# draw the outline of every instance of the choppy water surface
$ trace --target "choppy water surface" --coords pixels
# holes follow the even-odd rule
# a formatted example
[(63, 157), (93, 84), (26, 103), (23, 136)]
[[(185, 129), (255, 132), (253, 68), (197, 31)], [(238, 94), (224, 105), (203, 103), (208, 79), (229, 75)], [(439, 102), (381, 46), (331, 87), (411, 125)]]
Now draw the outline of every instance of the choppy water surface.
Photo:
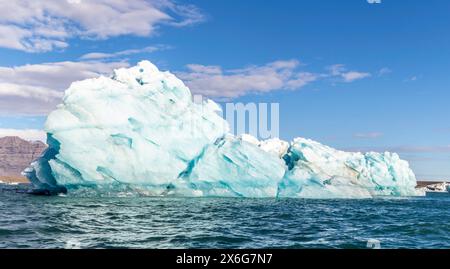
[(77, 197), (69, 196), (39, 197), (13, 192), (11, 186), (0, 185), (0, 248), (259, 248), (263, 247), (278, 248), (366, 248), (368, 239), (380, 243), (381, 248), (450, 248), (450, 199), (402, 198), (381, 198), (366, 200), (316, 200), (294, 199), (185, 198), (123, 197)]

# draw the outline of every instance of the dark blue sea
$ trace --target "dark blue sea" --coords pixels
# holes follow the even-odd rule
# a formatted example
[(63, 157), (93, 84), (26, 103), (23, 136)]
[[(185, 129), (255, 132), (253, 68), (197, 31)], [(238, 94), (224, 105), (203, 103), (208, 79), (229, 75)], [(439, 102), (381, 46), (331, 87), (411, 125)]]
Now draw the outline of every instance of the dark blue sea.
[(0, 248), (365, 248), (369, 247), (390, 248), (450, 248), (450, 199), (442, 198), (431, 199), (422, 197), (410, 198), (382, 198), (359, 200), (258, 199), (216, 198), (123, 197), (68, 196), (33, 196), (19, 192), (26, 186), (14, 186), (0, 185)]

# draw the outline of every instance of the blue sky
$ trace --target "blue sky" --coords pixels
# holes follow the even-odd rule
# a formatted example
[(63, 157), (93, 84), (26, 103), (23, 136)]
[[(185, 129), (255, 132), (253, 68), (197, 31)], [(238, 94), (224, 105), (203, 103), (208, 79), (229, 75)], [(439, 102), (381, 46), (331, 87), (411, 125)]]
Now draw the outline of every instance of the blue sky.
[(26, 136), (30, 130), (42, 129), (46, 114), (59, 102), (62, 92), (72, 81), (111, 72), (113, 68), (131, 65), (145, 58), (157, 64), (160, 69), (169, 70), (180, 76), (194, 92), (205, 94), (217, 100), (230, 100), (234, 102), (280, 102), (280, 137), (288, 141), (297, 136), (307, 137), (340, 149), (353, 150), (395, 151), (409, 161), (418, 178), (450, 178), (450, 88), (450, 0), (384, 0), (379, 4), (369, 4), (367, 0), (241, 1), (216, 0), (212, 1), (147, 1), (143, 0), (123, 1), (31, 1), (23, 5), (14, 1), (0, 0), (2, 7), (0, 14), (0, 134), (14, 132)]

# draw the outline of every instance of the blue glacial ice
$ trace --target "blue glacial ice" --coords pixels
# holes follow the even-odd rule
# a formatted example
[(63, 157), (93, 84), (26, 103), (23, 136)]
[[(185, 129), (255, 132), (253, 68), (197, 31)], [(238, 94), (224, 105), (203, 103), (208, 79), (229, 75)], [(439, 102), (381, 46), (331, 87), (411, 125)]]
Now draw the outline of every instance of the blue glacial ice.
[(36, 188), (54, 191), (88, 189), (132, 192), (149, 195), (198, 196), (332, 198), (367, 198), (379, 195), (391, 195), (398, 196), (415, 195), (416, 179), (407, 162), (402, 160), (394, 153), (353, 153), (339, 151), (304, 138), (297, 138), (290, 143), (276, 138), (262, 141), (248, 135), (234, 136), (228, 133), (228, 124), (219, 114), (220, 108), (214, 101), (208, 100), (198, 103), (194, 102), (190, 91), (183, 82), (169, 72), (162, 72), (150, 62), (142, 61), (134, 67), (115, 70), (112, 77), (102, 77), (75, 82), (65, 92), (62, 104), (49, 114), (45, 126), (49, 148), (23, 172)]

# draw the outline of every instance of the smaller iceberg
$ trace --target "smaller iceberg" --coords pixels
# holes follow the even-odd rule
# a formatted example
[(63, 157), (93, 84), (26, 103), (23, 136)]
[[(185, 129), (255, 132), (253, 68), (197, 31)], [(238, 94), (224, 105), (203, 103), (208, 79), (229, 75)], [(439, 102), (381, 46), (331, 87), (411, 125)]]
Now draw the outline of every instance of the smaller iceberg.
[(150, 195), (258, 197), (345, 198), (365, 198), (380, 195), (415, 195), (416, 179), (407, 162), (402, 160), (395, 153), (354, 153), (339, 151), (308, 139), (296, 138), (291, 143), (277, 139), (262, 141), (248, 135), (235, 136), (228, 133), (228, 124), (219, 114), (220, 108), (214, 101), (206, 100), (199, 104), (194, 102), (190, 91), (183, 82), (169, 72), (162, 72), (150, 62), (144, 60), (134, 67), (115, 70), (113, 77), (102, 77), (75, 82), (66, 90), (62, 103), (48, 116), (45, 126), (49, 148), (23, 172), (36, 188), (37, 193), (51, 194), (79, 189), (138, 192)]

